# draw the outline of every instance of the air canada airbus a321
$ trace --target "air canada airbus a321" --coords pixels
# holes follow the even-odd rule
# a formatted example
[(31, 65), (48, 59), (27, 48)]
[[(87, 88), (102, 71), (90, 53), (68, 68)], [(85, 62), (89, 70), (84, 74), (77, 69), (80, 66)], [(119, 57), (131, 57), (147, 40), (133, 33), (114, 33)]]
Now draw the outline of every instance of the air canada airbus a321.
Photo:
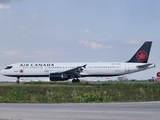
[(148, 61), (150, 51), (152, 43), (151, 41), (146, 41), (141, 47), (129, 61), (123, 62), (82, 62), (84, 63), (78, 62), (73, 62), (51, 63), (17, 63), (9, 65), (4, 69), (1, 72), (2, 75), (12, 77), (17, 77), (17, 81), (15, 82), (19, 83), (20, 76), (21, 77), (49, 77), (50, 81), (63, 81), (71, 79), (73, 83), (80, 82), (79, 78), (84, 77), (106, 77), (117, 76), (137, 72), (155, 67), (156, 66), (152, 63), (147, 63)]

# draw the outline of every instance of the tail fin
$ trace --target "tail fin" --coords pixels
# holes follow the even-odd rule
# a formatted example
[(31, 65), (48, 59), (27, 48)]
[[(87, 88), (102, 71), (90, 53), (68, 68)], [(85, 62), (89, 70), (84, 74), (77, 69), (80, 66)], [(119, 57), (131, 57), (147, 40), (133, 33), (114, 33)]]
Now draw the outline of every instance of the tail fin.
[(152, 41), (146, 41), (141, 47), (129, 61), (126, 62), (132, 62), (143, 63), (147, 63), (148, 61), (150, 51), (152, 43)]

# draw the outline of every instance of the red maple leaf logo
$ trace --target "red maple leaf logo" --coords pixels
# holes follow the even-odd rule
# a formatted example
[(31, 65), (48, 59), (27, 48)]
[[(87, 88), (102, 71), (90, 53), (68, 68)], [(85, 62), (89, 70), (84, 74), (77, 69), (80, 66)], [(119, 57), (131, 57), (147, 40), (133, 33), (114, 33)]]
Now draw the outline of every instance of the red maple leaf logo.
[(22, 68), (21, 70), (19, 70), (20, 73), (24, 73), (23, 72)]
[(139, 51), (136, 56), (138, 61), (143, 62), (147, 60), (148, 56), (148, 54), (144, 51)]
[(138, 58), (144, 60), (146, 57), (147, 56), (143, 53), (140, 53), (138, 56)]

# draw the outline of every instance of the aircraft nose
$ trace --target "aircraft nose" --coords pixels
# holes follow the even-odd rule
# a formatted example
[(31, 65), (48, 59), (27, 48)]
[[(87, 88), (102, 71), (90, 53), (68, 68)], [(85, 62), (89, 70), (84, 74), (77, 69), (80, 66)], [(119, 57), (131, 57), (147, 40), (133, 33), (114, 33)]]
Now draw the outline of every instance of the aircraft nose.
[(5, 75), (6, 72), (3, 70), (1, 70), (1, 74), (4, 75)]

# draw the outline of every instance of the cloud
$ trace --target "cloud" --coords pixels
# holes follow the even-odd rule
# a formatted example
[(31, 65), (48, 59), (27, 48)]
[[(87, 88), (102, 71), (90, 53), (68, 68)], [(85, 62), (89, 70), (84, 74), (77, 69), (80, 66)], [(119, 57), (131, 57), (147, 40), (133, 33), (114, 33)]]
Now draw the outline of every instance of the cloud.
[(0, 9), (6, 9), (10, 8), (10, 5), (1, 4), (0, 2)]
[(90, 30), (86, 29), (84, 32), (87, 34), (91, 33), (90, 32)]
[(24, 26), (17, 26), (17, 28), (22, 29), (27, 28)]
[(9, 4), (13, 1), (21, 1), (19, 0), (0, 0), (0, 9), (9, 9), (10, 7), (10, 5)]
[(9, 51), (3, 51), (3, 55), (4, 54), (7, 56), (16, 56), (21, 54), (21, 51), (11, 50)]
[(39, 15), (33, 14), (32, 19), (36, 19), (38, 16)]
[(104, 46), (100, 44), (93, 41), (84, 40), (80, 40), (78, 43), (83, 46), (87, 48), (94, 49), (109, 49), (114, 48), (114, 46), (108, 45), (109, 46)]
[(86, 41), (88, 40), (84, 41), (86, 40), (82, 40), (78, 42), (81, 46), (82, 45), (87, 48), (95, 49), (99, 49), (103, 48), (102, 45), (99, 44), (93, 41)]
[(136, 44), (140, 42), (137, 40), (133, 40), (135, 39), (127, 41), (124, 43), (129, 44)]
[(13, 1), (11, 0), (0, 0), (0, 9), (9, 9), (10, 7), (9, 3)]

